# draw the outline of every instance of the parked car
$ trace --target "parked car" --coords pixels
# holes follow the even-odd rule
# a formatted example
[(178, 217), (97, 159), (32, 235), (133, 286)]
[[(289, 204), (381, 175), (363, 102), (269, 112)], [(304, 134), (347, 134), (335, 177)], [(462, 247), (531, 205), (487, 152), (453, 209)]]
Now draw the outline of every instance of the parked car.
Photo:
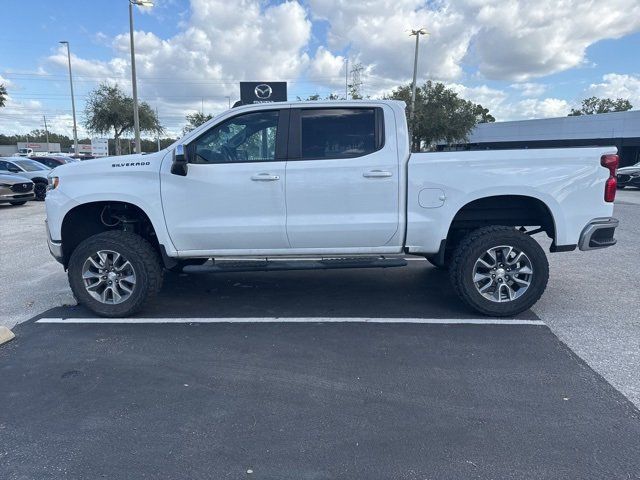
[(0, 173), (0, 203), (9, 203), (12, 205), (22, 205), (35, 198), (33, 182), (21, 176), (9, 174)]
[(64, 164), (72, 162), (77, 160), (73, 159), (69, 157), (45, 156), (38, 156), (36, 157), (31, 157), (30, 159), (42, 164), (52, 169)]
[(10, 173), (30, 179), (34, 184), (35, 200), (44, 200), (46, 196), (48, 180), (47, 178), (51, 168), (36, 161), (26, 158), (5, 157), (0, 159), (0, 173)]
[[(448, 267), (451, 284), (462, 301), (480, 313), (492, 316), (512, 316), (529, 308), (543, 295), (549, 276), (549, 265), (542, 247), (531, 235), (544, 231), (551, 240), (551, 253), (611, 247), (618, 221), (612, 218), (618, 160), (616, 147), (607, 147), (420, 153), (410, 153), (404, 102), (359, 100), (348, 102), (276, 103), (244, 106), (229, 110), (197, 128), (165, 150), (147, 155), (119, 156), (60, 166), (50, 175), (51, 187), (46, 200), (49, 249), (67, 270), (71, 287), (78, 301), (101, 316), (130, 316), (161, 290), (163, 268), (210, 271), (396, 267), (407, 266), (406, 255), (424, 256), (440, 267)], [(227, 257), (261, 258), (262, 262), (225, 261)], [(193, 265), (214, 258), (214, 264)]]
[(634, 165), (618, 169), (617, 178), (618, 188), (624, 188), (629, 186), (634, 187), (640, 188), (640, 162)]
[(14, 155), (14, 156), (21, 157), (27, 157), (33, 154), (34, 153), (33, 149), (29, 148), (20, 148)]

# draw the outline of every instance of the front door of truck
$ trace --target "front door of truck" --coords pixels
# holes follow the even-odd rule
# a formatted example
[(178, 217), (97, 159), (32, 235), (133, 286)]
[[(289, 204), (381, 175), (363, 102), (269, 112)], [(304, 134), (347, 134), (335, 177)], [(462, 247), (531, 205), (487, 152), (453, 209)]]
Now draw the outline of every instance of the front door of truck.
[(168, 233), (178, 251), (204, 254), (213, 252), (246, 253), (251, 250), (263, 250), (284, 249), (289, 247), (286, 232), (285, 182), (286, 144), (288, 125), (288, 109), (275, 109), (239, 114), (211, 128), (185, 146), (188, 162), (186, 175), (171, 173), (171, 160), (163, 162), (161, 177), (161, 195)]
[(292, 248), (321, 249), (336, 249), (347, 252), (375, 248), (399, 248), (400, 242), (397, 235), (399, 224), (399, 171), (395, 133), (391, 128), (386, 136), (383, 107), (323, 107), (291, 109), (291, 126), (286, 185), (287, 207), (287, 232)]

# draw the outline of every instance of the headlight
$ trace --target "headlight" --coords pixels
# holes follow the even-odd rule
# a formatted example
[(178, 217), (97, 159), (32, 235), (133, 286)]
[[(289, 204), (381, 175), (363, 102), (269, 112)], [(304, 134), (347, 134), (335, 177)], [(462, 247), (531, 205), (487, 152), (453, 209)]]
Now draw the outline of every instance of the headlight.
[(52, 190), (58, 187), (59, 183), (59, 177), (55, 176), (52, 176), (48, 177), (48, 190)]

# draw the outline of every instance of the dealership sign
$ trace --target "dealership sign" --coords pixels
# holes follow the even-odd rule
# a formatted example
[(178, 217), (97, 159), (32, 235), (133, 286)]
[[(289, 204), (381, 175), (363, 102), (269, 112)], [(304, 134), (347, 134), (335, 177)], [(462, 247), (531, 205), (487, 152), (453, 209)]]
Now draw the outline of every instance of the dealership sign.
[(93, 156), (98, 157), (103, 157), (108, 156), (108, 138), (92, 138), (91, 143), (91, 152)]
[(287, 82), (240, 82), (240, 90), (241, 104), (252, 104), (261, 103), (282, 102), (287, 101)]

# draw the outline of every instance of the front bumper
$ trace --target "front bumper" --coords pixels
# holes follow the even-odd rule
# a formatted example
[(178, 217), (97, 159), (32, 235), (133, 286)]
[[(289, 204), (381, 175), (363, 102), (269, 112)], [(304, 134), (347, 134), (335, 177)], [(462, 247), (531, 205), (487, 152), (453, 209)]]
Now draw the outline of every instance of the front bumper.
[(58, 262), (62, 264), (64, 263), (63, 258), (63, 250), (61, 241), (55, 241), (51, 239), (50, 231), (49, 230), (47, 221), (45, 219), (45, 226), (47, 233), (47, 239), (49, 250), (52, 255)]
[(585, 251), (609, 247), (614, 245), (618, 242), (614, 237), (615, 229), (619, 226), (619, 221), (614, 218), (598, 218), (591, 221), (583, 230), (580, 236), (578, 245), (579, 249)]
[(0, 203), (9, 202), (17, 202), (33, 200), (35, 199), (35, 194), (32, 192), (28, 192), (26, 193), (18, 193), (4, 194), (0, 194)]
[(624, 187), (631, 186), (640, 188), (640, 175), (636, 174), (620, 174), (620, 172), (617, 176), (618, 187)]

